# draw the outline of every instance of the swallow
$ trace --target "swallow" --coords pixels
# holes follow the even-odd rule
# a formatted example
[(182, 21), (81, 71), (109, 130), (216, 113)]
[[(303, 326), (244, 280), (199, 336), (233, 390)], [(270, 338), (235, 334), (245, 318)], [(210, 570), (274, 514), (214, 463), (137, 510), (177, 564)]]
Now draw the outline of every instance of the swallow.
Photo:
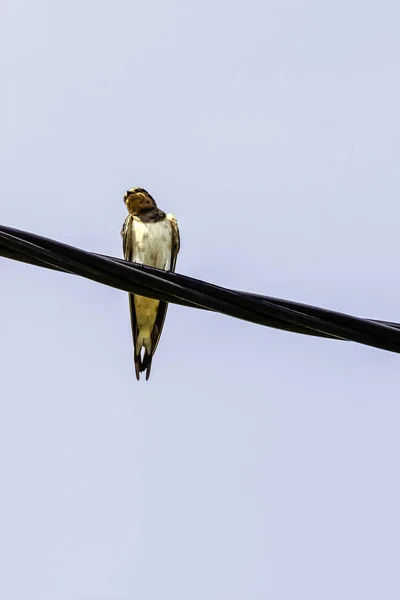
[[(180, 248), (180, 236), (176, 218), (171, 214), (167, 214), (159, 209), (153, 197), (143, 188), (132, 188), (127, 191), (123, 198), (129, 213), (124, 222), (121, 233), (125, 260), (174, 272), (178, 253)], [(146, 380), (149, 379), (153, 357), (159, 342), (167, 311), (168, 303), (135, 294), (129, 294), (130, 316), (134, 350), (134, 359), (136, 378), (140, 380), (140, 373), (146, 371)]]

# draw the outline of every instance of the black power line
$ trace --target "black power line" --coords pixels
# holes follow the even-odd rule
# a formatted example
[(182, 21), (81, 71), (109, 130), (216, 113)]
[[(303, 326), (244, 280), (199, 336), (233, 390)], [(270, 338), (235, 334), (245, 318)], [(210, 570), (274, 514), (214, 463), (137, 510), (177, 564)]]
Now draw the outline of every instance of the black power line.
[(155, 268), (128, 262), (122, 259), (89, 252), (60, 242), (31, 233), (0, 225), (0, 256), (42, 267), (76, 275), (125, 291), (189, 307), (213, 311), (258, 324), (292, 332), (328, 338), (352, 341), (393, 352), (400, 353), (400, 324), (383, 321), (360, 318), (317, 307), (280, 299), (228, 289), (176, 273), (167, 272)]

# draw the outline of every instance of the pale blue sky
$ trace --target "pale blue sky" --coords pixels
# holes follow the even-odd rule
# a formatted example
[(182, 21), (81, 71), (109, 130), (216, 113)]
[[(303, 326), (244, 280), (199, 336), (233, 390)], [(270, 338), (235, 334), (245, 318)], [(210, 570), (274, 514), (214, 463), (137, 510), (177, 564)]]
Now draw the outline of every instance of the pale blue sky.
[[(0, 259), (1, 290), (0, 517), (0, 597), (9, 600), (265, 600), (355, 600), (394, 600), (400, 597), (400, 436), (400, 358), (395, 355), (352, 344), (300, 337), (200, 311), (171, 306), (149, 382), (135, 382), (127, 294), (76, 278)], [(67, 2), (3, 0), (1, 11), (1, 171), (0, 222), (103, 253), (122, 256), (120, 229), (126, 213), (121, 196), (129, 186), (145, 186), (164, 210), (177, 214), (183, 243), (176, 270), (223, 285), (292, 299), (364, 316), (400, 321), (399, 250), (400, 137), (399, 110), (400, 5), (396, 2), (228, 1)]]

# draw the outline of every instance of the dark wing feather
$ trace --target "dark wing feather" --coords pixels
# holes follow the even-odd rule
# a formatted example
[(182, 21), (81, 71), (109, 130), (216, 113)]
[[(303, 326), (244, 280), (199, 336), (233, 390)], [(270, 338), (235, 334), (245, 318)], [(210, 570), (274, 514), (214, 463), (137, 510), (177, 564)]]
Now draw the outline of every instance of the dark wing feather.
[[(128, 215), (124, 222), (121, 233), (123, 241), (123, 251), (125, 260), (132, 262), (133, 249), (135, 241), (135, 235), (133, 225), (133, 219), (132, 215)], [(140, 378), (140, 372), (144, 370), (142, 366), (140, 355), (136, 355), (135, 349), (138, 332), (134, 298), (134, 294), (128, 294), (129, 298), (130, 315), (134, 352), (135, 374), (138, 381)]]
[(172, 232), (172, 241), (171, 262), (171, 266), (170, 271), (174, 272), (175, 270), (177, 258), (180, 248), (180, 237), (179, 230), (176, 218), (172, 214), (168, 214), (167, 219), (171, 222)]
[[(168, 303), (160, 301), (155, 323), (152, 334), (152, 350), (151, 355), (153, 356), (157, 348), (164, 324), (168, 307)], [(177, 222), (174, 216), (168, 213), (167, 218), (171, 222), (172, 233), (171, 264), (170, 271), (174, 273), (176, 265), (177, 257), (180, 247), (180, 237)]]

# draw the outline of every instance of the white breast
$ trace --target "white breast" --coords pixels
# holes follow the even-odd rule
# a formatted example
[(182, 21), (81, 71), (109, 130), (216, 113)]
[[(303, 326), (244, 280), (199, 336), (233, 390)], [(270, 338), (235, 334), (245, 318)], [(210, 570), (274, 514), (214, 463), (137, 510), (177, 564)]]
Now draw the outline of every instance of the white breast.
[(170, 270), (171, 264), (172, 230), (170, 222), (166, 219), (156, 223), (143, 223), (138, 219), (133, 219), (134, 237), (135, 241), (133, 249), (132, 261), (166, 270)]

